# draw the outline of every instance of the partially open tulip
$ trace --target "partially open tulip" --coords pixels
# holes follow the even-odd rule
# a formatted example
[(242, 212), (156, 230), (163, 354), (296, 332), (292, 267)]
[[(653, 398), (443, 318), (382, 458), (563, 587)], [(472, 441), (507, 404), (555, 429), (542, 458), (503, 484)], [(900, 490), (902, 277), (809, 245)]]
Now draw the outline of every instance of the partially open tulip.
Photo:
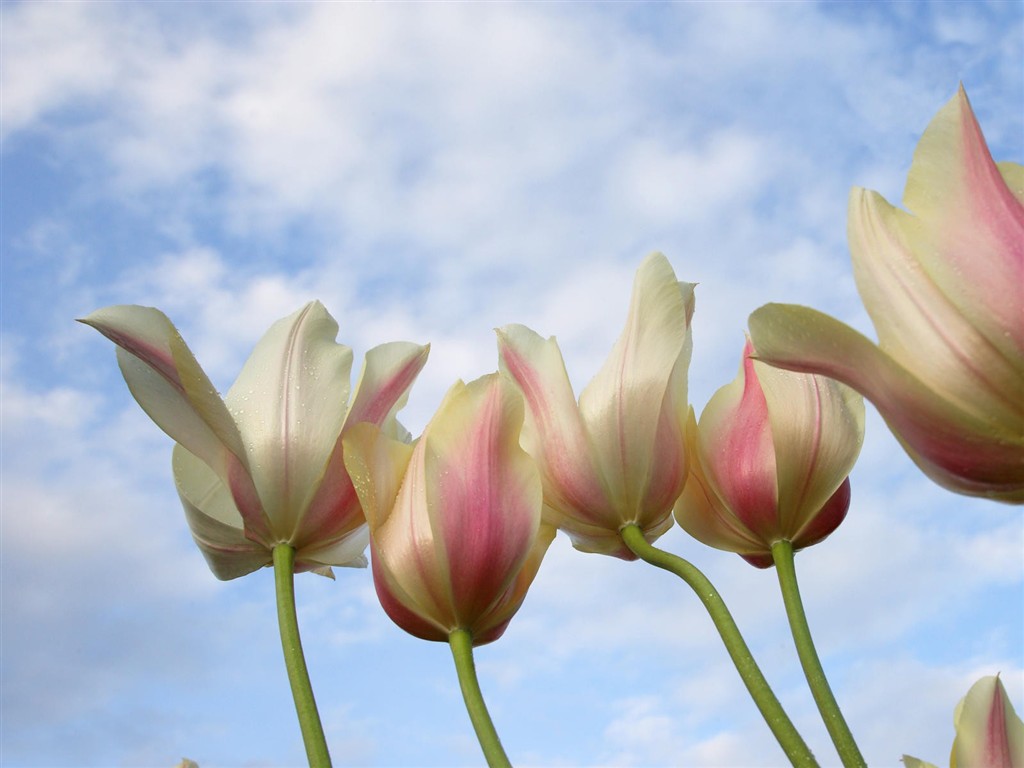
[(498, 639), (521, 604), (555, 532), (541, 523), (542, 490), (537, 467), (519, 445), (523, 416), (523, 400), (510, 381), (496, 373), (467, 384), (457, 381), (414, 446), (392, 439), (371, 424), (358, 425), (345, 437), (345, 461), (357, 489), (370, 527), (373, 576), (378, 596), (387, 614), (404, 630), (423, 639), (447, 642), (453, 630), (468, 630), (475, 646)]
[(675, 507), (675, 518), (686, 531), (707, 545), (737, 553), (759, 568), (772, 565), (771, 547), (776, 541), (789, 540), (797, 550), (819, 542), (833, 532), (846, 516), (850, 500), (849, 474), (863, 445), (864, 401), (853, 390), (825, 377), (783, 371), (753, 360), (753, 348), (748, 339), (738, 377), (712, 395), (697, 424), (691, 413), (687, 436), (692, 467), (684, 490)]
[(766, 305), (750, 316), (750, 329), (760, 359), (787, 369), (825, 374), (851, 385), (874, 403), (910, 456), (928, 476), (951, 491), (1017, 503), (1024, 502), (1024, 167), (1010, 163), (994, 164), (963, 88), (931, 122), (917, 147), (903, 198), (909, 213), (892, 207), (877, 193), (854, 188), (849, 204), (849, 238), (858, 288), (879, 337), (878, 347), (849, 327), (820, 312), (794, 305)]
[(400, 428), (394, 418), (427, 357), (428, 348), (398, 341), (369, 350), (357, 389), (349, 407), (351, 349), (335, 342), (339, 326), (319, 302), (313, 302), (273, 325), (258, 343), (233, 386), (222, 400), (169, 319), (157, 309), (137, 306), (111, 306), (82, 319), (118, 345), (117, 358), (130, 391), (149, 416), (177, 443), (173, 455), (174, 476), (192, 534), (214, 574), (223, 580), (239, 577), (271, 563), (273, 546), (287, 543), (296, 549), (296, 571), (365, 564), (366, 526), (358, 499), (343, 464), (341, 435), (353, 424), (367, 420), (393, 433)]
[(690, 323), (694, 307), (693, 284), (679, 282), (665, 256), (653, 253), (638, 268), (626, 326), (606, 363), (576, 402), (559, 347), (553, 337), (546, 340), (522, 325), (509, 325), (497, 331), (501, 367), (519, 385), (528, 409), (522, 444), (541, 466), (545, 499), (545, 519), (568, 533), (576, 549), (635, 560), (635, 555), (623, 544), (619, 530), (629, 524), (636, 524), (650, 543), (672, 526), (671, 507), (682, 490), (688, 468), (684, 437), (688, 409), (687, 376), (692, 347)]
[[(975, 683), (964, 698), (959, 702), (954, 712), (955, 738), (950, 759), (950, 768), (1018, 768), (1024, 764), (1024, 723), (1017, 715), (998, 676), (987, 676)], [(903, 762), (907, 768), (935, 768), (935, 765), (904, 755)]]

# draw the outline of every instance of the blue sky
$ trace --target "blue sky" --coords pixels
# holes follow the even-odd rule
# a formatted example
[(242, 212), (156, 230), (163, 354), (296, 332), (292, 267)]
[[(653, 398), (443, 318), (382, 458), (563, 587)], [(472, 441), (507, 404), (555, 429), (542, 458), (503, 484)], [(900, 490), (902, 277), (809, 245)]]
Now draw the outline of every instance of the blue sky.
[[(191, 541), (170, 477), (170, 440), (146, 419), (122, 384), (109, 343), (72, 319), (114, 302), (158, 305), (173, 319), (216, 384), (226, 390), (265, 327), (315, 297), (325, 302), (359, 359), (369, 347), (397, 338), (433, 344), (402, 421), (418, 434), (454, 378), (472, 379), (497, 368), (493, 327), (517, 321), (558, 337), (577, 388), (594, 375), (623, 323), (633, 271), (651, 249), (666, 252), (681, 280), (698, 282), (690, 398), (697, 409), (737, 372), (747, 314), (769, 300), (811, 304), (873, 335), (854, 286), (844, 237), (849, 187), (871, 187), (898, 202), (916, 140), (962, 80), (997, 159), (1024, 160), (1024, 10), (1017, 2), (568, 4), (100, 3), (2, 3), (2, 700), (1, 762), (7, 766), (171, 766), (185, 755), (208, 767), (299, 765), (303, 754), (280, 654), (269, 570), (225, 584), (214, 580)], [(797, 557), (798, 572), (825, 666), (870, 765), (895, 766), (905, 751), (943, 765), (952, 742), (952, 708), (977, 677), (999, 671), (1019, 711), (1024, 709), (1024, 534), (1020, 509), (949, 495), (922, 478), (869, 405), (866, 445), (852, 477), (853, 502), (847, 521), (827, 542)], [(522, 766), (774, 766), (783, 761), (694, 598), (677, 580), (646, 565), (576, 553), (560, 535), (505, 637), (476, 654), (484, 692), (512, 761)], [(301, 575), (296, 586), (307, 654), (335, 763), (340, 766), (469, 766), (481, 763), (446, 647), (408, 638), (382, 615), (365, 570), (340, 570), (336, 582)], [(660, 541), (704, 569), (722, 592), (777, 692), (824, 764), (835, 763), (788, 638), (774, 574), (697, 544), (675, 528)]]

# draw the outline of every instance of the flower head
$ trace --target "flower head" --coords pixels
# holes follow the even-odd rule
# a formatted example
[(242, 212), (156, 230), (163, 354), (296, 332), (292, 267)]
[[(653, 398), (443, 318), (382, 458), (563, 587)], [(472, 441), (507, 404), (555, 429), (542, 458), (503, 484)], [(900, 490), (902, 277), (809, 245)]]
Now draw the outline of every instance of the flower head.
[[(954, 712), (954, 723), (956, 734), (950, 758), (950, 768), (1016, 768), (1024, 764), (1024, 723), (1017, 715), (998, 676), (986, 676), (977, 681), (958, 704)], [(902, 760), (907, 768), (936, 768), (933, 764), (905, 755)]]
[(858, 289), (880, 339), (878, 346), (844, 324), (811, 309), (790, 305), (766, 305), (750, 316), (750, 329), (760, 359), (791, 370), (821, 373), (847, 383), (873, 402), (912, 459), (937, 483), (956, 492), (1009, 502), (1024, 503), (1024, 166), (993, 162), (963, 88), (928, 125), (915, 153), (903, 199), (911, 214), (895, 208), (874, 192), (854, 188), (850, 198), (849, 237)]
[(771, 547), (775, 541), (788, 540), (797, 550), (816, 543), (828, 536), (844, 520), (850, 501), (849, 474), (862, 446), (864, 422), (863, 400), (852, 390), (826, 377), (782, 371), (754, 360), (754, 350), (748, 339), (738, 377), (712, 395), (697, 424), (691, 413), (687, 436), (692, 467), (684, 490), (675, 507), (675, 518), (686, 531), (707, 545), (737, 553), (759, 568), (772, 565)]
[(237, 578), (271, 563), (273, 546), (284, 543), (296, 548), (296, 570), (325, 569), (333, 565), (365, 565), (366, 523), (343, 462), (341, 435), (353, 424), (368, 420), (393, 433), (400, 429), (395, 416), (426, 359), (429, 348), (400, 341), (370, 349), (354, 395), (349, 405), (351, 350), (335, 341), (339, 326), (319, 302), (313, 302), (273, 325), (261, 339), (226, 396), (222, 400), (174, 326), (160, 310), (137, 306), (114, 306), (99, 310), (82, 319), (116, 344), (119, 365), (132, 394), (155, 423), (177, 442), (173, 455), (174, 476), (192, 534), (214, 574), (221, 579)]
[(687, 374), (691, 351), (690, 322), (694, 307), (693, 284), (679, 282), (664, 255), (654, 254), (644, 260), (637, 273), (626, 326), (602, 369), (583, 391), (577, 403), (555, 338), (544, 339), (523, 325), (510, 325), (498, 330), (500, 365), (521, 389), (528, 408), (522, 444), (540, 465), (544, 485), (545, 519), (568, 533), (576, 549), (635, 559), (621, 539), (619, 529), (630, 523), (638, 525), (651, 542), (672, 526), (671, 508), (683, 487), (687, 471), (684, 435), (688, 409)]
[(456, 382), (414, 446), (392, 439), (371, 424), (358, 425), (345, 438), (345, 459), (369, 522), (374, 580), (380, 602), (393, 621), (410, 634), (427, 640), (446, 641), (455, 629), (468, 630), (476, 646), (498, 639), (521, 604), (554, 535), (554, 529), (541, 524), (542, 490), (536, 465), (518, 444), (524, 415), (521, 396), (504, 376), (493, 374), (467, 384)]

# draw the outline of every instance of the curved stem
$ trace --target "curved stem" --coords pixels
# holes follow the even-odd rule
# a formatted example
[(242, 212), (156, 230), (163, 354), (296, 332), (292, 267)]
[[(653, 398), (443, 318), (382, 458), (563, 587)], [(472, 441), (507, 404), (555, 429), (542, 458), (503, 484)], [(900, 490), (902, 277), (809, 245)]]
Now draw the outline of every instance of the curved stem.
[(792, 765), (809, 767), (818, 765), (812, 753), (779, 702), (753, 657), (721, 596), (703, 573), (688, 561), (655, 547), (647, 542), (638, 526), (631, 524), (620, 530), (623, 541), (633, 553), (648, 563), (677, 575), (692, 588), (709, 613), (743, 682), (770, 729)]
[(845, 768), (865, 767), (866, 763), (841, 712), (827, 680), (811, 636), (800, 594), (795, 571), (794, 554), (791, 542), (783, 540), (772, 544), (772, 553), (787, 614), (800, 661), (813, 696), (831, 738)]
[(511, 768), (511, 763), (506, 755), (487, 709), (480, 689), (473, 658), (471, 633), (463, 629), (455, 629), (448, 637), (466, 707), (489, 768)]
[(331, 761), (308, 673), (302, 649), (295, 607), (293, 575), (295, 551), (289, 544), (277, 544), (273, 550), (273, 556), (279, 625), (286, 667), (310, 768), (330, 768)]

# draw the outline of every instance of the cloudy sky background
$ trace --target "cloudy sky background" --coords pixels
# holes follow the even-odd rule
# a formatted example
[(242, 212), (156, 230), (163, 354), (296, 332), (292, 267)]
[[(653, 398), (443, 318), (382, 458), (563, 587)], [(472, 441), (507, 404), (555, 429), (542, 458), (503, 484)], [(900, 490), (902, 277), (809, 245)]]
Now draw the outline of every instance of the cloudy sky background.
[[(227, 584), (215, 581), (191, 540), (169, 474), (170, 441), (141, 413), (120, 379), (110, 343), (72, 319), (114, 302), (157, 305), (174, 320), (217, 385), (226, 390), (263, 329), (314, 297), (325, 302), (357, 356), (387, 340), (431, 341), (432, 353), (402, 419), (417, 434), (451, 383), (496, 369), (493, 327), (516, 321), (558, 338), (578, 389), (595, 373), (622, 325), (634, 269), (649, 251), (664, 251), (683, 280), (699, 282), (690, 382), (696, 409), (736, 374), (748, 313), (768, 300), (812, 304), (872, 334), (853, 283), (845, 240), (845, 208), (850, 185), (870, 187), (898, 202), (916, 140), (962, 80), (997, 159), (1024, 160), (1024, 10), (1016, 2), (568, 4), (94, 3), (2, 3), (2, 707), (1, 762), (10, 766), (172, 766), (184, 755), (207, 767), (299, 765), (304, 756), (281, 658), (269, 570)], [(1024, 694), (1024, 532), (1020, 509), (944, 493), (918, 474), (871, 408), (848, 521), (825, 543), (796, 558), (811, 624), (840, 702), (871, 766), (896, 766), (904, 751), (943, 765), (948, 758), (954, 705), (978, 676), (1000, 672), (1019, 712)], [(501, 640), (477, 651), (482, 686), (511, 759), (518, 765), (775, 766), (783, 761), (697, 601), (682, 583), (650, 566), (577, 553), (558, 537), (523, 608)], [(296, 586), (307, 655), (335, 762), (339, 766), (472, 766), (481, 762), (446, 647), (408, 638), (382, 615), (367, 571), (340, 570), (336, 582), (301, 575)], [(777, 692), (824, 764), (836, 762), (791, 648), (773, 571), (756, 571), (733, 555), (706, 549), (673, 528), (661, 544), (698, 564), (719, 587)]]

